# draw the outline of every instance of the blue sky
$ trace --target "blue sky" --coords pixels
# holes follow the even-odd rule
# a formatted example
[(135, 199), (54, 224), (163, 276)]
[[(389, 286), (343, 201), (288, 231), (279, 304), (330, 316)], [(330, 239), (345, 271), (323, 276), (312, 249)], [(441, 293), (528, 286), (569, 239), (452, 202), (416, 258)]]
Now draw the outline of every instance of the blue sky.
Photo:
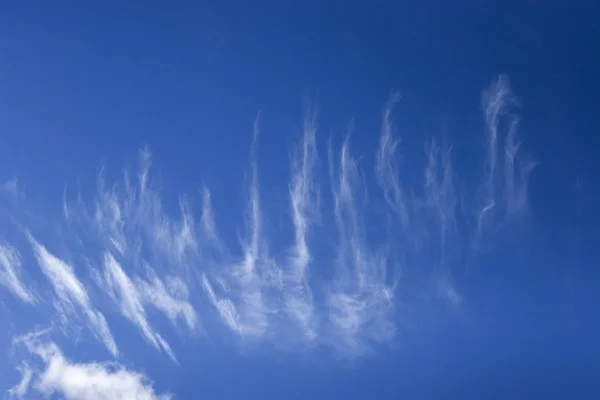
[(163, 2), (64, 2), (5, 2), (0, 5), (0, 367), (0, 389), (5, 398), (126, 399), (312, 399), (597, 398), (600, 394), (598, 214), (598, 122), (599, 64), (592, 45), (600, 39), (599, 7), (593, 4), (480, 2), (375, 2), (216, 2), (170, 5)]

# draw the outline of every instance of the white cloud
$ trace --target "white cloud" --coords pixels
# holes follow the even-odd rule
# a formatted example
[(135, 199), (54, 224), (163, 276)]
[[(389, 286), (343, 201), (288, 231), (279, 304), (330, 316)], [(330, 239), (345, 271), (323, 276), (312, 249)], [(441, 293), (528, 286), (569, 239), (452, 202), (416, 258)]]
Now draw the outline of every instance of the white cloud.
[[(90, 207), (79, 194), (75, 203), (64, 202), (64, 213), (71, 230), (86, 243), (103, 245), (106, 251), (103, 258), (96, 263), (104, 266), (104, 274), (95, 274), (101, 281), (102, 286), (119, 307), (123, 315), (136, 325), (142, 334), (153, 347), (164, 350), (174, 361), (175, 357), (168, 344), (159, 333), (154, 331), (147, 317), (147, 307), (151, 306), (162, 313), (176, 326), (180, 321), (191, 331), (195, 331), (201, 326), (198, 316), (189, 298), (190, 292), (185, 282), (196, 276), (196, 269), (191, 267), (199, 257), (197, 241), (198, 235), (190, 204), (184, 195), (179, 198), (179, 217), (173, 217), (164, 209), (159, 192), (152, 186), (150, 176), (151, 154), (144, 148), (140, 153), (138, 170), (133, 181), (126, 169), (122, 180), (109, 185), (105, 182), (104, 171), (99, 174), (98, 193)], [(207, 191), (207, 216), (203, 217), (201, 229), (207, 227), (208, 219), (213, 217), (210, 213), (210, 198)], [(86, 227), (90, 225), (95, 228), (91, 231)], [(127, 273), (121, 266), (127, 265)]]
[(37, 369), (25, 365), (21, 370), (22, 378), (19, 384), (12, 389), (11, 396), (24, 399), (26, 394), (34, 391), (46, 397), (59, 396), (67, 400), (106, 400), (110, 399), (137, 400), (164, 400), (172, 398), (167, 394), (157, 394), (150, 383), (142, 373), (127, 369), (116, 363), (101, 363), (97, 362), (77, 363), (66, 358), (60, 349), (54, 342), (42, 340), (43, 334), (35, 333), (15, 339), (15, 344), (22, 344), (37, 358), (31, 361), (41, 362), (41, 368)]
[[(482, 189), (483, 198), (477, 213), (477, 228), (475, 234), (475, 242), (479, 241), (488, 230), (500, 226), (506, 218), (514, 216), (528, 207), (528, 182), (529, 176), (536, 163), (522, 155), (518, 157), (521, 143), (517, 139), (516, 132), (518, 125), (518, 118), (511, 114), (511, 107), (519, 104), (512, 93), (508, 77), (500, 74), (483, 93), (482, 98), (485, 122), (485, 131), (487, 143), (486, 161)], [(499, 159), (498, 150), (504, 140), (504, 157)], [(499, 161), (503, 164), (503, 169), (498, 168)], [(502, 135), (501, 127), (505, 130), (506, 134)], [(507, 127), (502, 126), (505, 119)]]
[(159, 333), (155, 332), (148, 321), (142, 298), (138, 290), (134, 284), (123, 270), (121, 266), (115, 259), (111, 253), (107, 252), (104, 257), (104, 268), (103, 283), (105, 289), (115, 303), (119, 305), (121, 313), (135, 325), (136, 325), (148, 342), (156, 348), (164, 350), (174, 362), (176, 360), (175, 356), (170, 347), (164, 340)]
[(8, 390), (9, 398), (22, 398), (26, 394), (29, 389), (30, 384), (33, 376), (33, 370), (25, 363), (16, 369), (21, 373), (21, 379), (14, 387)]
[(205, 273), (202, 278), (203, 287), (207, 293), (212, 304), (217, 310), (225, 325), (238, 334), (243, 335), (245, 330), (240, 321), (240, 318), (236, 308), (230, 299), (219, 299), (215, 293)]
[(210, 192), (208, 188), (204, 187), (202, 190), (202, 207), (201, 222), (203, 239), (209, 244), (217, 248), (222, 250), (222, 245), (217, 233), (215, 226), (213, 209), (212, 208), (211, 196)]
[[(463, 182), (452, 162), (455, 150), (447, 141), (428, 140), (423, 163), (408, 164), (413, 158), (402, 159), (392, 113), (399, 96), (393, 95), (385, 106), (373, 170), (363, 173), (359, 159), (370, 160), (351, 153), (348, 137), (339, 149), (329, 148), (329, 182), (333, 206), (320, 200), (326, 186), (319, 175), (316, 114), (310, 109), (305, 118), (301, 139), (292, 152), (289, 182), (283, 182), (287, 212), (280, 213), (277, 194), (264, 203), (265, 194), (261, 188), (257, 153), (258, 119), (255, 124), (245, 192), (245, 206), (239, 243), (228, 243), (232, 218), (225, 218), (226, 226), (217, 225), (211, 190), (202, 186), (197, 200), (180, 194), (170, 206), (152, 180), (150, 152), (141, 150), (138, 171), (106, 183), (104, 171), (100, 174), (97, 194), (87, 203), (80, 194), (70, 203), (65, 194), (64, 213), (69, 238), (64, 239), (67, 246), (76, 246), (93, 267), (102, 266), (93, 273), (101, 287), (150, 345), (175, 359), (169, 345), (158, 332), (152, 317), (164, 315), (172, 324), (193, 333), (200, 329), (210, 329), (200, 317), (206, 305), (218, 315), (220, 323), (245, 342), (253, 340), (278, 346), (328, 345), (350, 354), (364, 353), (375, 343), (395, 340), (397, 316), (395, 305), (404, 299), (404, 288), (421, 293), (423, 288), (431, 295), (443, 298), (458, 308), (464, 300), (452, 272), (482, 238), (489, 239), (508, 218), (519, 218), (528, 207), (527, 182), (533, 164), (524, 159), (516, 134), (517, 122), (507, 110), (515, 102), (505, 77), (499, 77), (483, 95), (486, 143), (485, 164), (480, 182)], [(85, 287), (79, 282), (70, 266), (34, 242), (36, 256), (58, 297), (54, 302), (64, 317), (81, 312), (95, 332), (102, 332), (104, 317), (92, 308)], [(5, 256), (3, 284), (27, 302), (26, 286), (20, 285), (19, 265)], [(104, 334), (98, 333), (109, 349), (111, 338), (107, 325)], [(376, 180), (372, 185), (367, 179), (373, 171)], [(400, 265), (407, 281), (400, 281)]]
[(409, 208), (406, 197), (405, 190), (401, 185), (399, 179), (399, 171), (398, 164), (400, 161), (397, 154), (400, 142), (399, 138), (394, 137), (394, 128), (392, 117), (393, 107), (399, 99), (399, 94), (394, 94), (390, 99), (384, 110), (381, 132), (377, 154), (376, 168), (377, 178), (379, 183), (382, 188), (387, 205), (391, 208), (399, 220), (402, 228), (406, 232), (409, 228)]
[(22, 269), (21, 258), (18, 251), (13, 247), (8, 244), (4, 244), (0, 243), (0, 285), (4, 286), (13, 294), (25, 303), (33, 304), (37, 302), (35, 295), (22, 283), (21, 270)]
[(309, 284), (309, 269), (312, 259), (311, 251), (308, 242), (309, 231), (313, 223), (312, 219), (318, 217), (318, 192), (313, 175), (317, 160), (316, 141), (316, 114), (313, 110), (309, 110), (305, 118), (302, 139), (292, 159), (292, 175), (290, 189), (290, 199), (294, 232), (294, 243), (291, 249), (287, 267), (284, 274), (284, 291), (286, 309), (301, 326), (304, 332), (305, 337), (311, 340), (316, 337), (314, 315), (314, 305), (312, 293)]
[(18, 178), (14, 178), (0, 184), (0, 191), (7, 195), (11, 202), (16, 202), (25, 198), (25, 194), (18, 182)]
[(369, 341), (387, 341), (395, 336), (395, 328), (391, 314), (393, 307), (393, 283), (388, 276), (388, 257), (383, 251), (373, 250), (365, 235), (359, 205), (356, 194), (365, 190), (357, 162), (350, 153), (348, 136), (341, 147), (336, 167), (335, 155), (330, 145), (329, 153), (330, 169), (335, 218), (338, 228), (338, 246), (335, 278), (328, 296), (329, 318), (335, 333), (332, 341), (342, 352), (359, 353), (368, 350)]
[(44, 246), (40, 244), (29, 234), (28, 234), (36, 259), (42, 271), (51, 284), (58, 299), (57, 307), (63, 318), (68, 319), (66, 314), (78, 308), (85, 316), (95, 336), (101, 341), (114, 357), (118, 352), (117, 347), (106, 320), (102, 313), (94, 309), (84, 285), (78, 280), (71, 266), (66, 263), (49, 252)]
[(135, 285), (144, 302), (151, 304), (166, 315), (169, 320), (174, 324), (180, 319), (184, 321), (190, 330), (196, 329), (198, 325), (197, 313), (187, 299), (188, 289), (184, 282), (180, 279), (176, 277), (171, 277), (169, 287), (165, 287), (164, 283), (155, 275), (149, 283), (137, 277)]
[(259, 131), (259, 117), (257, 117), (254, 127), (250, 167), (250, 181), (248, 189), (248, 194), (245, 225), (246, 232), (241, 241), (242, 254), (240, 258), (227, 254), (226, 259), (237, 259), (230, 267), (226, 267), (225, 274), (221, 271), (214, 271), (219, 275), (219, 279), (235, 290), (234, 296), (230, 298), (218, 299), (212, 287), (204, 275), (202, 279), (204, 289), (226, 325), (245, 338), (260, 338), (266, 333), (269, 326), (269, 317), (278, 311), (274, 303), (268, 304), (267, 293), (280, 290), (281, 284), (281, 271), (275, 261), (270, 257), (267, 244), (267, 239), (263, 227), (258, 178), (258, 168), (256, 158), (256, 148)]

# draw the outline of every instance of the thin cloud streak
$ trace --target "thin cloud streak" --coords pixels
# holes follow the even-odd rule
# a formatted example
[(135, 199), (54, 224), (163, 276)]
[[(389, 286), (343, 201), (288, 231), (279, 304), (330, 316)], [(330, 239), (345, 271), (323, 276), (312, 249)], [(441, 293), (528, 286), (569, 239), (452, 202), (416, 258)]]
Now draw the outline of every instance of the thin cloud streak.
[(270, 324), (269, 317), (278, 311), (274, 304), (267, 304), (267, 294), (278, 290), (281, 285), (281, 272), (275, 261), (270, 258), (267, 242), (267, 238), (263, 230), (262, 214), (260, 200), (260, 188), (258, 178), (258, 167), (256, 159), (256, 150), (260, 127), (260, 115), (255, 119), (250, 161), (250, 179), (248, 189), (247, 207), (245, 215), (245, 234), (240, 241), (242, 253), (240, 258), (230, 254), (226, 255), (227, 259), (239, 259), (230, 266), (225, 268), (225, 274), (217, 272), (217, 277), (235, 292), (222, 299), (217, 297), (213, 287), (205, 276), (202, 279), (203, 286), (213, 305), (220, 315), (222, 320), (235, 332), (246, 339), (260, 339), (266, 333)]
[(27, 363), (25, 363), (17, 368), (17, 371), (21, 374), (21, 378), (19, 382), (15, 386), (8, 390), (9, 398), (23, 398), (26, 393), (28, 392), (33, 375), (33, 370), (29, 367)]
[(314, 317), (314, 305), (312, 293), (309, 284), (309, 267), (312, 260), (311, 251), (308, 244), (309, 232), (314, 218), (318, 217), (318, 193), (313, 174), (317, 160), (316, 141), (316, 112), (309, 110), (304, 121), (302, 140), (292, 159), (292, 176), (289, 194), (294, 228), (294, 244), (290, 250), (289, 267), (285, 270), (284, 281), (285, 304), (286, 310), (301, 326), (307, 339), (312, 340), (316, 337)]
[[(393, 291), (393, 284), (388, 283), (387, 269), (388, 259), (384, 251), (372, 249), (365, 235), (359, 207), (356, 197), (357, 192), (364, 190), (364, 186), (357, 161), (350, 153), (348, 136), (339, 151), (339, 161), (335, 161), (336, 157), (330, 144), (329, 153), (330, 170), (335, 217), (338, 229), (338, 245), (336, 265), (336, 275), (328, 296), (328, 304), (330, 311), (329, 319), (336, 334), (332, 339), (341, 352), (353, 354), (369, 351), (368, 343), (372, 341), (387, 341), (395, 335), (395, 327), (391, 318)], [(336, 342), (341, 339), (341, 344)]]
[(394, 93), (389, 100), (384, 110), (379, 145), (376, 156), (376, 171), (378, 182), (382, 189), (387, 206), (395, 213), (400, 222), (401, 226), (404, 231), (408, 231), (409, 227), (409, 205), (407, 205), (407, 200), (405, 190), (401, 185), (399, 180), (398, 157), (398, 148), (400, 144), (400, 139), (394, 136), (394, 127), (392, 119), (393, 110), (395, 105), (399, 100), (399, 95)]
[(19, 252), (13, 247), (8, 244), (4, 244), (0, 243), (0, 284), (10, 291), (14, 295), (22, 301), (32, 305), (36, 303), (37, 301), (36, 297), (30, 289), (28, 289), (22, 281), (22, 264)]
[[(492, 228), (501, 226), (506, 219), (514, 216), (528, 208), (528, 183), (529, 175), (536, 166), (535, 162), (523, 156), (518, 158), (521, 145), (516, 133), (519, 121), (517, 117), (511, 114), (511, 107), (518, 105), (518, 101), (512, 93), (509, 80), (506, 75), (499, 75), (483, 92), (482, 97), (485, 125), (485, 135), (487, 143), (487, 150), (485, 167), (482, 185), (483, 200), (477, 212), (477, 221), (475, 235), (475, 243), (479, 242), (484, 234)], [(504, 157), (499, 158), (499, 151), (502, 141), (504, 142)], [(506, 134), (502, 135), (501, 129), (506, 119)]]
[(158, 277), (154, 276), (149, 283), (139, 278), (136, 279), (135, 285), (144, 302), (152, 305), (159, 310), (176, 326), (178, 320), (183, 321), (192, 332), (197, 328), (199, 323), (196, 312), (187, 299), (187, 286), (182, 281), (178, 280), (177, 288), (168, 288)]
[(127, 275), (111, 253), (107, 252), (104, 256), (104, 273), (102, 282), (106, 291), (115, 303), (119, 305), (122, 315), (136, 325), (144, 337), (151, 345), (157, 349), (161, 349), (176, 363), (176, 358), (173, 352), (161, 335), (153, 330), (148, 320), (141, 295), (135, 285)]
[(85, 287), (77, 278), (71, 266), (48, 251), (44, 246), (40, 244), (28, 233), (28, 238), (31, 244), (36, 260), (42, 271), (52, 286), (58, 299), (57, 307), (59, 312), (64, 320), (68, 320), (68, 314), (75, 311), (76, 308), (80, 310), (86, 318), (93, 333), (105, 346), (113, 356), (117, 357), (118, 351), (117, 346), (109, 328), (107, 321), (102, 313), (94, 309), (91, 303), (89, 296)]

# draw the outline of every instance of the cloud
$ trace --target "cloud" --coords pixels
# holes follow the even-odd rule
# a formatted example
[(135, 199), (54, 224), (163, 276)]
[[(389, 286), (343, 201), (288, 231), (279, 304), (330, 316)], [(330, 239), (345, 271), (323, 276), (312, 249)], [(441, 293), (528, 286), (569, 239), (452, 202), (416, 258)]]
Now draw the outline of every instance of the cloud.
[(8, 390), (8, 394), (10, 398), (23, 398), (29, 389), (30, 384), (33, 376), (33, 371), (25, 362), (23, 365), (18, 367), (17, 370), (21, 373), (21, 378), (19, 382), (12, 388)]
[(212, 304), (217, 310), (221, 318), (225, 325), (238, 334), (243, 336), (245, 329), (240, 320), (240, 317), (234, 304), (228, 299), (219, 299), (215, 293), (206, 275), (201, 276), (204, 289), (207, 293)]
[(28, 233), (28, 237), (37, 261), (42, 271), (52, 286), (58, 299), (57, 308), (64, 320), (68, 320), (68, 314), (74, 313), (76, 308), (80, 310), (86, 318), (94, 335), (101, 341), (114, 357), (118, 354), (117, 346), (104, 316), (101, 312), (95, 310), (92, 305), (89, 297), (84, 285), (78, 280), (71, 266), (66, 263), (52, 254), (42, 245), (35, 240), (32, 235)]
[[(462, 155), (447, 140), (425, 139), (425, 153), (422, 162), (402, 158), (400, 142), (392, 114), (400, 96), (393, 94), (384, 107), (375, 157), (360, 157), (351, 150), (349, 134), (339, 147), (330, 141), (325, 166), (329, 173), (329, 181), (321, 178), (316, 112), (310, 108), (304, 117), (301, 135), (291, 154), (289, 179), (282, 182), (286, 211), (279, 214), (278, 196), (269, 197), (268, 207), (262, 199), (272, 194), (260, 187), (258, 155), (259, 117), (255, 122), (244, 192), (244, 206), (238, 241), (228, 241), (237, 228), (227, 217), (227, 225), (218, 225), (212, 201), (218, 201), (208, 187), (201, 186), (196, 199), (182, 194), (170, 205), (153, 179), (151, 154), (145, 149), (140, 150), (138, 167), (132, 173), (128, 169), (114, 181), (108, 181), (104, 169), (99, 173), (97, 192), (87, 201), (80, 192), (70, 201), (65, 189), (64, 208), (65, 244), (74, 255), (88, 260), (97, 284), (151, 346), (175, 360), (175, 355), (157, 328), (156, 317), (168, 319), (173, 326), (193, 333), (215, 329), (199, 317), (214, 312), (218, 323), (243, 342), (294, 348), (329, 347), (348, 355), (365, 354), (377, 343), (394, 342), (398, 329), (398, 304), (424, 297), (438, 297), (461, 311), (468, 300), (454, 274), (474, 248), (500, 234), (506, 221), (519, 222), (528, 207), (528, 179), (534, 164), (524, 156), (517, 134), (518, 121), (509, 110), (516, 103), (505, 76), (498, 77), (482, 95), (486, 145), (480, 179), (461, 180)], [(82, 314), (96, 334), (110, 349), (112, 338), (102, 314), (93, 309), (85, 288), (68, 264), (53, 255), (32, 239), (33, 252), (57, 295), (54, 303), (64, 318)], [(27, 302), (27, 291), (18, 272), (21, 265), (4, 256), (2, 283)], [(468, 170), (469, 179), (476, 174)], [(362, 161), (373, 160), (374, 166)]]
[(222, 245), (215, 228), (214, 215), (212, 207), (211, 196), (210, 192), (208, 188), (204, 187), (202, 190), (202, 210), (201, 219), (202, 233), (205, 243), (207, 242), (218, 249), (222, 249)]
[(312, 259), (311, 251), (308, 242), (308, 235), (314, 218), (318, 217), (318, 193), (313, 174), (317, 160), (316, 141), (316, 112), (309, 109), (304, 121), (303, 134), (301, 142), (292, 158), (292, 175), (289, 195), (294, 229), (294, 242), (290, 250), (290, 255), (288, 260), (289, 266), (285, 269), (284, 278), (285, 307), (287, 312), (300, 324), (306, 338), (310, 340), (316, 338), (314, 315), (314, 305), (312, 293), (309, 284), (309, 269)]
[[(511, 107), (518, 105), (516, 98), (512, 93), (509, 80), (506, 75), (500, 75), (483, 91), (482, 98), (487, 146), (486, 160), (482, 188), (482, 201), (477, 212), (477, 224), (475, 240), (479, 241), (486, 232), (495, 227), (501, 226), (506, 219), (514, 216), (527, 209), (528, 205), (528, 182), (529, 176), (537, 163), (523, 155), (518, 157), (521, 144), (517, 137), (516, 133), (519, 121), (517, 117), (511, 114)], [(499, 157), (499, 151), (502, 141), (504, 141), (504, 157)], [(507, 127), (501, 124), (505, 118)]]
[[(137, 327), (148, 342), (157, 349), (162, 349), (173, 361), (177, 361), (170, 347), (160, 334), (154, 331), (148, 321), (143, 303), (142, 296), (138, 289), (123, 270), (112, 254), (108, 252), (104, 256), (104, 273), (102, 282), (105, 289), (115, 303), (119, 305), (121, 313)], [(151, 285), (149, 295), (153, 296)], [(157, 300), (164, 301), (164, 297)], [(164, 308), (168, 308), (168, 302)]]
[[(69, 202), (65, 195), (64, 212), (66, 222), (84, 248), (102, 246), (105, 250), (102, 257), (95, 263), (104, 266), (104, 273), (95, 273), (100, 285), (118, 306), (124, 316), (137, 326), (141, 333), (152, 346), (163, 350), (174, 361), (175, 356), (166, 340), (152, 328), (147, 316), (148, 306), (158, 310), (176, 326), (182, 323), (193, 333), (201, 327), (198, 315), (191, 302), (187, 282), (193, 282), (191, 278), (197, 276), (195, 264), (199, 258), (198, 234), (211, 228), (207, 221), (211, 218), (209, 192), (205, 193), (206, 203), (204, 211), (210, 214), (202, 216), (200, 231), (197, 229), (190, 204), (185, 196), (180, 196), (178, 204), (179, 214), (174, 217), (165, 210), (159, 193), (152, 184), (150, 173), (151, 155), (147, 149), (142, 149), (139, 154), (139, 164), (134, 180), (126, 169), (121, 180), (107, 185), (103, 169), (99, 174), (97, 194), (93, 201), (86, 202), (79, 193), (74, 202)], [(93, 229), (86, 229), (91, 225)]]
[(428, 209), (429, 213), (427, 221), (434, 228), (430, 230), (436, 235), (427, 239), (440, 250), (437, 253), (439, 257), (438, 262), (443, 265), (446, 261), (447, 257), (447, 252), (451, 250), (451, 245), (456, 245), (456, 243), (449, 243), (455, 233), (454, 229), (458, 201), (455, 189), (454, 173), (451, 162), (451, 150), (442, 148), (438, 146), (436, 141), (432, 140), (429, 146), (427, 165), (425, 170), (424, 189), (424, 196), (422, 205)]
[(144, 257), (150, 257), (154, 263), (177, 267), (178, 273), (185, 274), (189, 272), (190, 259), (194, 259), (198, 250), (196, 226), (190, 206), (185, 196), (179, 198), (179, 216), (173, 218), (165, 210), (159, 194), (151, 184), (150, 175), (152, 157), (148, 149), (141, 149), (139, 155), (139, 165), (134, 180), (128, 170), (124, 171), (122, 180), (108, 186), (105, 180), (104, 168), (100, 172), (98, 178), (98, 188), (96, 197), (89, 205), (79, 193), (75, 201), (70, 202), (65, 194), (63, 213), (71, 228), (76, 232), (91, 225), (94, 229), (86, 239), (98, 240), (109, 249), (137, 264), (143, 264)]
[(338, 229), (338, 244), (336, 266), (336, 275), (328, 294), (329, 318), (335, 333), (332, 341), (342, 352), (361, 353), (367, 350), (369, 341), (385, 341), (394, 337), (396, 328), (392, 319), (394, 283), (388, 278), (388, 258), (384, 250), (373, 249), (366, 237), (357, 194), (365, 190), (357, 161), (350, 152), (348, 135), (341, 148), (337, 159), (330, 144), (329, 151), (330, 170), (335, 219)]
[(196, 312), (187, 299), (188, 293), (187, 287), (181, 279), (173, 276), (169, 281), (170, 285), (167, 288), (164, 283), (155, 275), (149, 283), (137, 277), (135, 285), (142, 298), (145, 303), (151, 304), (163, 313), (175, 325), (180, 318), (184, 322), (190, 330), (196, 329), (199, 323)]
[(15, 248), (7, 244), (0, 243), (0, 284), (7, 288), (14, 295), (24, 302), (29, 304), (33, 304), (37, 302), (35, 295), (22, 283), (21, 272), (22, 267), (21, 260), (19, 253)]
[(394, 128), (392, 118), (393, 108), (399, 99), (399, 95), (394, 93), (389, 100), (384, 110), (383, 116), (383, 120), (377, 153), (376, 164), (376, 171), (378, 182), (382, 189), (387, 206), (393, 211), (399, 220), (404, 231), (409, 230), (409, 215), (410, 211), (407, 202), (405, 190), (401, 185), (399, 179), (399, 172), (398, 165), (399, 161), (397, 153), (400, 142), (400, 140), (393, 135)]
[(225, 271), (212, 271), (223, 284), (223, 288), (230, 287), (234, 293), (227, 290), (222, 291), (223, 298), (219, 298), (206, 276), (202, 277), (203, 286), (213, 305), (226, 325), (236, 333), (247, 339), (255, 339), (263, 337), (269, 327), (269, 317), (278, 311), (275, 304), (268, 304), (267, 293), (273, 293), (281, 288), (281, 271), (276, 262), (270, 257), (267, 242), (267, 237), (263, 230), (262, 212), (260, 202), (260, 189), (258, 179), (258, 167), (256, 159), (256, 149), (259, 132), (260, 114), (255, 120), (250, 162), (250, 179), (248, 189), (248, 196), (245, 217), (245, 234), (240, 241), (242, 253), (240, 258), (230, 253), (224, 258), (236, 260), (229, 266), (225, 266)]
[(25, 193), (20, 186), (17, 177), (12, 179), (4, 182), (0, 184), (0, 192), (4, 193), (9, 199), (11, 201), (15, 203), (25, 198)]
[(25, 395), (34, 391), (46, 397), (59, 396), (67, 400), (103, 400), (107, 399), (164, 400), (172, 398), (167, 394), (157, 394), (150, 383), (142, 373), (127, 369), (116, 363), (101, 363), (97, 362), (77, 363), (68, 359), (54, 342), (43, 339), (44, 334), (32, 333), (15, 339), (14, 344), (23, 344), (34, 357), (40, 368), (34, 368), (25, 364), (21, 369), (22, 377), (20, 383), (11, 389), (10, 396), (17, 398), (26, 398)]

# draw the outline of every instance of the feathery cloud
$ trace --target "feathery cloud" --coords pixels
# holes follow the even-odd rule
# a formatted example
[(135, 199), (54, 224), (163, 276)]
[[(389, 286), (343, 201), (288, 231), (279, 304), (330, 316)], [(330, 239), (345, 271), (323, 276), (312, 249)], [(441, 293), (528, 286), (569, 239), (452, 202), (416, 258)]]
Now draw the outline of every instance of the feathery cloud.
[(21, 258), (18, 251), (13, 247), (8, 244), (4, 244), (0, 243), (0, 285), (2, 285), (10, 291), (14, 295), (24, 302), (29, 304), (33, 304), (37, 302), (35, 295), (22, 282), (21, 271), (22, 267)]
[[(439, 296), (457, 308), (466, 302), (452, 271), (475, 245), (497, 233), (508, 218), (517, 221), (528, 206), (528, 178), (534, 164), (523, 156), (516, 132), (518, 121), (508, 111), (515, 103), (506, 77), (500, 75), (482, 95), (487, 143), (482, 178), (474, 187), (466, 187), (453, 163), (454, 149), (434, 139), (428, 140), (423, 166), (401, 165), (400, 142), (392, 116), (399, 95), (391, 96), (384, 108), (374, 166), (376, 185), (370, 185), (356, 155), (351, 152), (349, 135), (337, 150), (330, 143), (328, 155), (329, 187), (320, 183), (316, 113), (312, 109), (305, 115), (302, 135), (292, 154), (289, 181), (283, 183), (287, 193), (287, 233), (280, 235), (266, 223), (281, 216), (273, 213), (277, 208), (263, 208), (257, 151), (259, 118), (255, 121), (245, 193), (245, 210), (239, 243), (228, 243), (220, 233), (209, 187), (200, 188), (199, 215), (195, 215), (194, 199), (181, 194), (175, 207), (167, 206), (151, 175), (151, 154), (145, 149), (140, 152), (138, 169), (113, 182), (106, 182), (104, 171), (99, 174), (97, 194), (88, 202), (79, 193), (74, 201), (64, 200), (64, 219), (75, 245), (90, 262), (99, 285), (150, 345), (175, 359), (175, 355), (150, 318), (152, 308), (178, 327), (182, 326), (192, 333), (208, 327), (200, 318), (206, 304), (218, 315), (218, 320), (241, 341), (286, 345), (326, 345), (350, 355), (366, 353), (374, 343), (393, 341), (397, 331), (396, 303), (403, 300), (403, 287)], [(85, 287), (77, 278), (72, 268), (31, 238), (35, 255), (58, 298), (54, 303), (65, 318), (82, 314), (99, 339), (116, 355), (116, 347), (102, 314), (93, 309)], [(20, 265), (7, 249), (0, 247), (0, 282), (25, 302), (35, 298), (20, 281)], [(333, 207), (332, 218), (324, 214), (331, 210), (321, 197), (329, 188)], [(324, 239), (336, 245), (331, 256)], [(408, 282), (400, 280), (400, 265)], [(409, 288), (422, 283), (424, 288)]]
[(143, 301), (148, 304), (152, 304), (155, 308), (161, 311), (175, 325), (180, 318), (192, 332), (198, 325), (197, 313), (187, 299), (188, 293), (187, 287), (183, 281), (176, 277), (171, 277), (168, 281), (171, 285), (166, 285), (156, 275), (148, 282), (138, 277), (135, 281), (136, 288), (140, 294)]
[(115, 303), (119, 305), (121, 313), (135, 325), (136, 325), (142, 334), (151, 345), (158, 349), (162, 349), (173, 361), (177, 361), (170, 347), (159, 333), (155, 332), (148, 321), (141, 294), (111, 253), (107, 252), (104, 257), (104, 273), (102, 282), (107, 292)]
[(314, 305), (312, 293), (309, 284), (309, 269), (312, 259), (308, 238), (313, 218), (318, 217), (318, 192), (313, 175), (317, 160), (316, 141), (316, 111), (309, 109), (305, 118), (301, 142), (292, 158), (292, 175), (289, 195), (290, 199), (294, 232), (294, 240), (288, 261), (289, 265), (284, 271), (284, 289), (286, 310), (300, 324), (306, 338), (310, 340), (316, 338), (314, 315)]
[(8, 390), (9, 398), (23, 398), (29, 389), (30, 385), (33, 375), (33, 371), (26, 362), (22, 366), (17, 367), (17, 371), (21, 374), (21, 378), (19, 382), (15, 386)]
[[(536, 164), (533, 160), (518, 156), (521, 144), (517, 137), (518, 118), (511, 114), (511, 107), (519, 104), (512, 93), (508, 77), (500, 74), (483, 92), (482, 97), (487, 145), (486, 161), (482, 186), (483, 200), (477, 212), (477, 225), (475, 235), (476, 243), (489, 230), (502, 224), (504, 220), (517, 214), (527, 209), (528, 203), (527, 197), (529, 176)], [(504, 158), (499, 158), (499, 151), (502, 141), (504, 141)], [(507, 120), (507, 127), (501, 125), (503, 119)], [(503, 137), (501, 128), (507, 131)]]
[(377, 153), (376, 164), (376, 171), (378, 182), (382, 189), (387, 206), (395, 213), (401, 224), (401, 228), (406, 232), (409, 228), (409, 206), (407, 202), (405, 190), (401, 185), (399, 180), (398, 155), (398, 148), (401, 140), (393, 135), (394, 127), (392, 119), (393, 108), (399, 99), (399, 95), (394, 93), (388, 101), (383, 114), (383, 120)]
[(330, 170), (335, 217), (338, 229), (338, 248), (336, 264), (336, 275), (328, 296), (328, 304), (330, 312), (329, 319), (337, 336), (332, 338), (343, 352), (358, 353), (368, 350), (368, 341), (386, 341), (395, 335), (395, 327), (391, 317), (393, 306), (393, 283), (389, 283), (388, 270), (388, 258), (384, 251), (373, 249), (366, 237), (357, 199), (357, 192), (365, 190), (357, 161), (350, 152), (348, 135), (339, 152), (339, 160), (336, 165), (335, 156), (331, 144), (329, 150)]
[(94, 335), (101, 341), (113, 356), (116, 356), (118, 352), (116, 343), (111, 333), (104, 315), (93, 307), (85, 287), (77, 278), (71, 266), (51, 253), (42, 245), (35, 240), (32, 235), (28, 233), (28, 237), (30, 242), (38, 264), (46, 277), (52, 286), (58, 299), (57, 308), (63, 318), (68, 320), (67, 315), (73, 312), (77, 309), (85, 316)]
[(274, 302), (268, 304), (270, 298), (266, 295), (281, 288), (281, 271), (276, 262), (270, 257), (267, 242), (267, 238), (263, 230), (262, 212), (260, 202), (260, 189), (258, 179), (258, 167), (256, 159), (256, 150), (259, 131), (260, 115), (255, 119), (250, 161), (250, 176), (245, 223), (245, 233), (240, 242), (242, 253), (241, 257), (237, 257), (230, 252), (225, 258), (237, 260), (230, 266), (225, 266), (225, 271), (215, 271), (218, 277), (227, 287), (231, 287), (235, 294), (223, 289), (223, 298), (219, 298), (206, 276), (202, 276), (202, 284), (213, 305), (227, 326), (243, 337), (249, 339), (261, 338), (267, 331), (269, 327), (269, 316), (274, 314), (278, 311)]

